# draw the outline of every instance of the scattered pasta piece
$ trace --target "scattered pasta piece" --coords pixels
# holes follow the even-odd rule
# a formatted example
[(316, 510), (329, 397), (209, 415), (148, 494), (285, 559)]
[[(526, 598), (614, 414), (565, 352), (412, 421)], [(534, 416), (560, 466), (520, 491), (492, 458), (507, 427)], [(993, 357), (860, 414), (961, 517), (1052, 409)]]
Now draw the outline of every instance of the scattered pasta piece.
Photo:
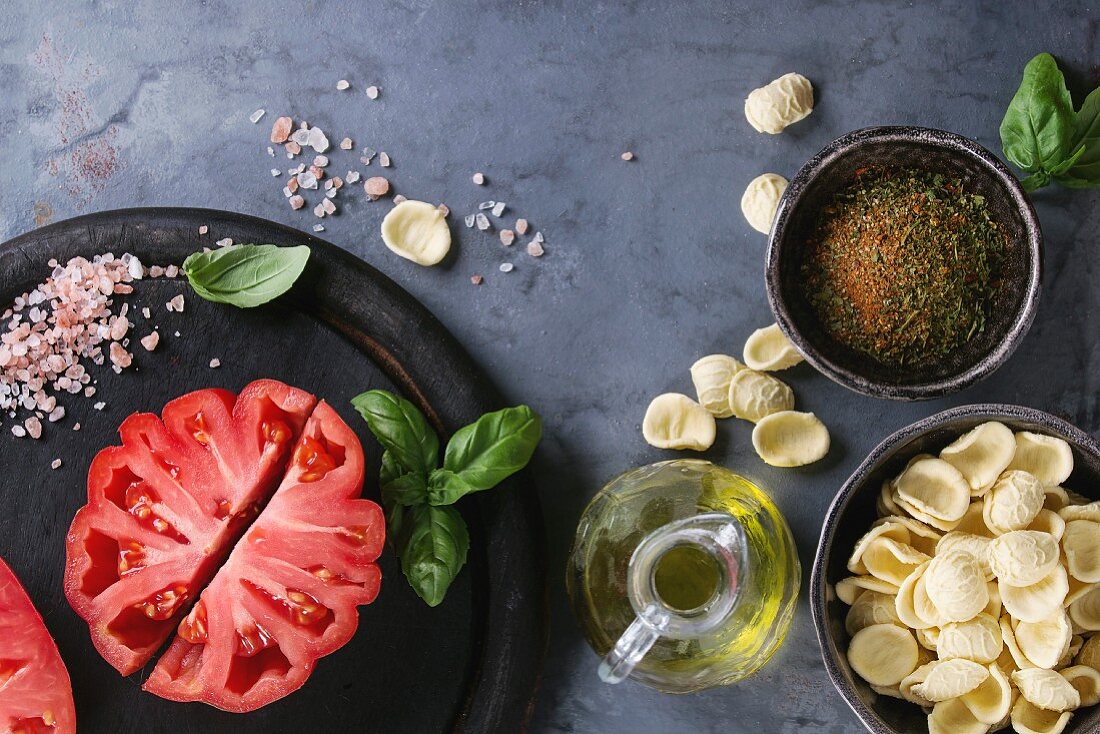
[(1077, 692), (1080, 698), (1080, 703), (1082, 707), (1095, 705), (1100, 702), (1100, 671), (1084, 664), (1064, 668), (1058, 672), (1063, 676)]
[(753, 179), (746, 188), (741, 199), (741, 211), (752, 228), (764, 234), (769, 234), (781, 197), (788, 185), (788, 180), (778, 174), (770, 173), (765, 173)]
[(803, 119), (811, 113), (813, 108), (813, 89), (811, 83), (802, 75), (795, 73), (788, 73), (760, 88), (754, 89), (748, 96), (745, 103), (745, 115), (751, 125), (759, 132), (778, 134), (786, 127)]
[(1000, 475), (1012, 461), (1016, 447), (1016, 440), (1011, 430), (999, 422), (992, 421), (980, 425), (958, 438), (941, 451), (940, 458), (956, 467), (966, 479), (974, 495), (979, 496), (989, 489)]
[(1011, 723), (1016, 734), (1062, 734), (1072, 715), (1070, 712), (1052, 712), (1037, 707), (1021, 695), (1013, 706), (1011, 714)]
[(923, 681), (913, 686), (912, 692), (929, 701), (938, 702), (956, 698), (976, 689), (989, 675), (989, 669), (973, 661), (960, 658), (956, 659), (933, 661)]
[(793, 410), (795, 402), (793, 391), (786, 384), (770, 375), (750, 369), (738, 371), (733, 377), (730, 384), (729, 403), (735, 416), (755, 423), (774, 413)]
[(1088, 520), (1072, 520), (1066, 524), (1062, 544), (1067, 561), (1067, 570), (1071, 576), (1081, 582), (1090, 583), (1100, 582), (1100, 523), (1092, 522)]
[(1076, 709), (1080, 706), (1080, 696), (1076, 689), (1058, 672), (1040, 668), (1033, 668), (1014, 672), (1011, 677), (1025, 699), (1036, 706), (1045, 710), (1058, 712)]
[(451, 234), (443, 213), (434, 205), (424, 202), (412, 200), (406, 200), (396, 205), (385, 217), (381, 226), (383, 243), (395, 254), (424, 266), (430, 266), (440, 263), (449, 252), (451, 243)]
[(803, 358), (783, 333), (777, 324), (754, 331), (746, 342), (743, 353), (745, 365), (752, 369), (760, 371), (774, 371), (783, 370), (802, 362)]
[(1038, 583), (1051, 573), (1060, 562), (1059, 547), (1056, 539), (1048, 533), (1022, 530), (1009, 532), (989, 542), (989, 564), (993, 574), (1006, 584), (1018, 587), (1022, 587)]
[(875, 685), (889, 686), (898, 684), (918, 666), (918, 646), (913, 636), (908, 630), (893, 624), (880, 624), (867, 627), (859, 631), (853, 636), (848, 653), (848, 658), (852, 668), (865, 680)]
[(762, 417), (753, 430), (752, 441), (757, 454), (769, 465), (781, 467), (794, 467), (807, 465), (823, 458), (829, 450), (830, 438), (827, 428), (814, 414), (791, 411), (782, 411)]
[(715, 440), (716, 428), (714, 416), (703, 407), (685, 395), (674, 393), (667, 393), (659, 396), (650, 403), (645, 415), (642, 426), (644, 439), (652, 446), (669, 449), (688, 449), (703, 451), (709, 448)]
[(988, 528), (998, 535), (1014, 530), (1024, 529), (1035, 519), (1042, 507), (1045, 496), (1042, 484), (1034, 475), (1021, 470), (1009, 470), (1003, 474), (984, 497), (983, 517)]
[(719, 354), (712, 354), (697, 360), (690, 368), (691, 377), (696, 390), (699, 403), (717, 418), (728, 418), (734, 414), (730, 404), (730, 383), (735, 375), (746, 367), (731, 356)]

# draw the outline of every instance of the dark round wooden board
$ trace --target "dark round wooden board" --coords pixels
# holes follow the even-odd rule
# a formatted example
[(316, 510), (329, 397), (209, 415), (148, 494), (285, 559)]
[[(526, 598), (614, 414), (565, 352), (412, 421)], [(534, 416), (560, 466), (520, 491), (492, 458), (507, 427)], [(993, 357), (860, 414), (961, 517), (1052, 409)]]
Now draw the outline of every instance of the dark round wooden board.
[[(368, 464), (364, 496), (376, 499), (380, 449), (348, 402), (368, 388), (396, 389), (420, 406), (444, 436), (501, 403), (468, 355), (432, 315), (399, 286), (357, 258), (313, 236), (254, 217), (200, 209), (135, 209), (100, 213), (65, 221), (24, 234), (0, 247), (0, 311), (49, 275), (48, 259), (130, 251), (148, 265), (174, 263), (225, 236), (239, 242), (310, 245), (312, 253), (306, 272), (288, 295), (261, 308), (246, 310), (201, 301), (182, 279), (144, 279), (129, 297), (135, 367), (118, 376), (105, 368), (92, 368), (98, 391), (94, 400), (62, 398), (68, 414), (60, 423), (48, 425), (41, 441), (14, 438), (7, 414), (0, 417), (0, 554), (20, 577), (56, 640), (72, 679), (81, 732), (193, 733), (522, 731), (532, 707), (546, 638), (546, 601), (540, 518), (532, 485), (522, 476), (459, 504), (472, 529), (469, 562), (440, 606), (430, 609), (411, 591), (390, 548), (382, 556), (383, 586), (377, 602), (361, 609), (358, 633), (342, 650), (320, 661), (304, 688), (254, 713), (236, 716), (199, 703), (171, 703), (139, 689), (149, 669), (123, 679), (93, 649), (85, 623), (69, 608), (62, 591), (65, 534), (75, 511), (85, 502), (85, 475), (91, 459), (100, 448), (117, 442), (117, 426), (130, 412), (159, 410), (167, 400), (192, 390), (214, 386), (237, 390), (254, 378), (271, 377), (301, 387), (328, 401), (360, 435)], [(160, 327), (161, 345), (150, 355), (135, 343), (155, 325)], [(186, 295), (185, 313), (168, 313), (164, 303), (179, 292)], [(139, 315), (145, 305), (153, 312), (150, 321)], [(53, 458), (63, 459), (59, 470), (49, 468)], [(95, 400), (107, 403), (102, 412), (93, 410)]]

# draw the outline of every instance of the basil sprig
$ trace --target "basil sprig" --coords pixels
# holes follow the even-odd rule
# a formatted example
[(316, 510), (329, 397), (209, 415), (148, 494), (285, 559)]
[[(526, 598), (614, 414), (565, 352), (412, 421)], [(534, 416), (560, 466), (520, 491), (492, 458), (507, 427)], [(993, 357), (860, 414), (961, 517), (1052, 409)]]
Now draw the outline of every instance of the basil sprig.
[(372, 390), (355, 397), (352, 402), (384, 449), (380, 474), (381, 493), (389, 535), (400, 559), (404, 574), (417, 594), (430, 606), (437, 606), (466, 561), (470, 538), (463, 518), (451, 505), (467, 494), (490, 489), (528, 464), (541, 436), (541, 420), (528, 406), (511, 407), (485, 415), (455, 433), (445, 448), (442, 468), (439, 464), (439, 440), (420, 411), (407, 400), (386, 391)]
[(288, 291), (303, 272), (310, 254), (308, 246), (280, 247), (273, 245), (242, 244), (229, 246), (207, 251), (193, 253), (183, 262), (183, 270), (190, 284), (197, 294), (207, 300), (248, 309), (266, 303)]
[(1100, 187), (1100, 88), (1093, 90), (1076, 113), (1062, 73), (1051, 54), (1040, 53), (1026, 65), (1020, 87), (1011, 101), (1000, 128), (1003, 149), (1006, 157), (1029, 175), (1020, 182), (1026, 191), (1032, 191), (1055, 182), (1070, 188)]

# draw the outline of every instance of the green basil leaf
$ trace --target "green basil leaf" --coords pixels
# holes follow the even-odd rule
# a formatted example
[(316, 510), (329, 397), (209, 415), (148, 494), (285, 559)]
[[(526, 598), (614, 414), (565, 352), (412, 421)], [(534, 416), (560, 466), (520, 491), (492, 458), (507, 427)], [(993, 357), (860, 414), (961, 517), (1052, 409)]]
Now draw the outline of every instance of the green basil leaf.
[(1068, 179), (1078, 183), (1068, 183), (1061, 178), (1057, 179), (1061, 185), (1080, 188), (1100, 186), (1100, 88), (1096, 88), (1089, 94), (1076, 114), (1076, 127), (1072, 145), (1084, 147), (1083, 153), (1066, 173)]
[(1051, 178), (1049, 174), (1045, 171), (1040, 170), (1028, 176), (1021, 180), (1022, 187), (1027, 193), (1049, 185)]
[(1011, 101), (1000, 127), (1000, 134), (1005, 155), (1013, 163), (1026, 172), (1049, 171), (1069, 155), (1075, 128), (1075, 118), (1071, 99), (1062, 74), (1051, 54), (1041, 53), (1026, 64), (1020, 87)]
[(247, 308), (255, 307), (266, 303), (288, 291), (303, 272), (310, 255), (308, 246), (283, 247), (267, 244), (263, 245), (246, 244), (230, 246), (192, 254), (183, 262), (183, 270), (196, 294), (207, 300)]
[(456, 432), (446, 447), (443, 468), (455, 474), (474, 492), (491, 488), (528, 464), (541, 436), (541, 422), (538, 415), (527, 406), (522, 405), (483, 415), (480, 419)]
[(441, 603), (450, 585), (465, 563), (469, 546), (469, 536), (465, 521), (453, 507), (436, 507), (424, 505), (405, 508), (401, 536), (398, 542), (398, 553), (405, 576), (415, 591), (428, 605), (433, 607)]
[(446, 469), (437, 469), (430, 474), (428, 483), (427, 496), (429, 504), (436, 506), (442, 506), (452, 504), (465, 495), (478, 490), (460, 475)]
[(368, 427), (399, 467), (407, 472), (418, 472), (426, 477), (438, 464), (438, 438), (421, 412), (407, 400), (383, 390), (373, 390), (358, 395), (350, 402), (368, 423)]
[(381, 499), (387, 526), (387, 540), (390, 545), (396, 548), (396, 539), (400, 535), (405, 507), (391, 495), (392, 491), (386, 489), (405, 474), (404, 470), (398, 465), (389, 451), (384, 451), (381, 462), (380, 479)]
[(1081, 145), (1067, 158), (1049, 170), (1050, 176), (1055, 177), (1064, 173), (1073, 166), (1081, 158), (1085, 151), (1085, 146)]
[(407, 472), (399, 466), (390, 451), (386, 450), (383, 454), (381, 462), (380, 477), (380, 484), (384, 486), (392, 482)]
[(428, 499), (428, 483), (425, 475), (419, 472), (410, 472), (394, 479), (387, 483), (382, 485), (382, 492), (390, 501), (407, 506), (422, 504)]

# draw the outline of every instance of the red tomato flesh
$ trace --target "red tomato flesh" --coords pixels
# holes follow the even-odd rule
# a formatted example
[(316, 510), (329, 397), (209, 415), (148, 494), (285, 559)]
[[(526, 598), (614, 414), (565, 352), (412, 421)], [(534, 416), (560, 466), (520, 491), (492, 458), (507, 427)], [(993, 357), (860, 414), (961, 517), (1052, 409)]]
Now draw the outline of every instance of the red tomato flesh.
[(223, 390), (201, 390), (169, 402), (160, 418), (149, 414), (133, 414), (120, 428), (123, 446), (106, 448), (92, 461), (88, 485), (89, 503), (76, 514), (67, 540), (66, 593), (73, 607), (89, 624), (93, 643), (107, 661), (125, 675), (144, 666), (174, 631), (178, 633), (145, 685), (145, 689), (171, 700), (200, 701), (230, 711), (251, 711), (303, 686), (317, 659), (346, 644), (357, 628), (357, 606), (375, 600), (381, 575), (374, 562), (383, 548), (385, 529), (380, 507), (360, 498), (364, 474), (362, 449), (356, 436), (331, 407), (301, 391), (268, 379), (249, 384), (237, 397)]
[(69, 676), (57, 648), (42, 619), (12, 570), (0, 558), (0, 731), (16, 734), (73, 734), (76, 730), (76, 720)]
[(248, 712), (300, 688), (312, 671), (315, 661), (344, 645), (354, 634), (358, 621), (357, 605), (372, 603), (379, 591), (381, 572), (375, 564), (384, 544), (384, 519), (380, 508), (372, 501), (359, 499), (364, 474), (363, 455), (357, 437), (329, 405), (320, 402), (298, 441), (282, 484), (179, 627), (179, 633), (143, 688), (171, 700), (204, 702), (232, 712)]

